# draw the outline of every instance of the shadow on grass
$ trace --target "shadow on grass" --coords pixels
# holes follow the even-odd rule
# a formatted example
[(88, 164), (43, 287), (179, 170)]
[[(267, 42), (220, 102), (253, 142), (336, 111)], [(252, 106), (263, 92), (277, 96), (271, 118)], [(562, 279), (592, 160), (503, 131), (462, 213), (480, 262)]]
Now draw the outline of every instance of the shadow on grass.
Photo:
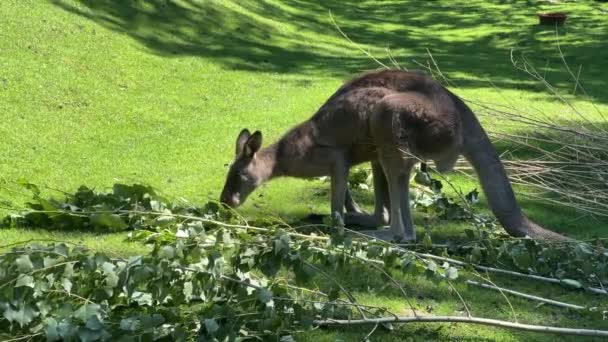
[[(579, 311), (568, 311), (548, 305), (540, 307), (533, 302), (509, 296), (510, 304), (496, 292), (482, 289), (455, 281), (453, 285), (458, 294), (446, 283), (425, 277), (424, 274), (405, 274), (395, 270), (391, 275), (404, 290), (417, 315), (466, 315), (465, 308), (458, 296), (463, 298), (472, 314), (477, 317), (485, 317), (506, 320), (513, 320), (513, 309), (521, 323), (539, 324), (555, 326), (583, 326), (605, 327), (606, 324), (597, 313), (587, 313)], [(413, 316), (411, 308), (405, 300), (401, 289), (397, 288), (391, 280), (381, 273), (372, 269), (367, 265), (356, 265), (341, 268), (340, 273), (328, 268), (324, 270), (342, 284), (347, 284), (349, 289), (361, 303), (384, 307), (399, 316)], [(493, 281), (500, 286), (561, 301), (593, 306), (601, 303), (601, 298), (580, 292), (568, 291), (560, 286), (496, 275), (492, 275)], [(451, 332), (436, 325), (421, 325), (417, 327), (409, 324), (400, 326), (390, 333), (380, 329), (374, 337), (397, 341), (407, 337), (414, 331), (420, 329), (424, 340), (428, 339), (439, 340), (448, 338)], [(554, 336), (538, 334), (527, 334), (522, 332), (503, 330), (496, 336), (510, 335), (526, 340), (554, 341)], [(350, 330), (348, 335), (353, 339), (360, 335), (364, 336), (372, 327)], [(318, 275), (314, 283), (322, 286), (331, 286), (330, 281)], [(581, 338), (561, 336), (560, 340), (575, 341)], [(466, 270), (460, 274), (460, 278), (472, 278)], [(479, 327), (473, 325), (471, 328), (474, 332)], [(488, 336), (487, 329), (481, 336)], [(323, 331), (334, 331), (333, 328)]]
[[(503, 0), (496, 4), (473, 1), (408, 1), (398, 0), (374, 1), (338, 0), (318, 1), (290, 0), (261, 2), (248, 0), (237, 2), (183, 0), (179, 1), (151, 0), (143, 1), (75, 0), (75, 2), (54, 1), (55, 5), (67, 11), (87, 18), (115, 31), (128, 35), (155, 53), (167, 56), (198, 56), (211, 59), (228, 69), (308, 74), (318, 73), (343, 76), (378, 66), (367, 57), (349, 52), (354, 48), (341, 38), (332, 25), (328, 13), (332, 13), (341, 28), (356, 42), (381, 49), (390, 46), (396, 56), (416, 57), (421, 62), (426, 63), (426, 49), (430, 50), (441, 66), (457, 86), (464, 88), (489, 87), (488, 79), (498, 88), (544, 91), (544, 87), (528, 82), (522, 82), (509, 57), (512, 48), (527, 55), (547, 72), (547, 80), (558, 86), (573, 84), (563, 71), (554, 40), (555, 28), (537, 25), (536, 13), (545, 7), (534, 1)], [(603, 38), (608, 25), (598, 6), (584, 4), (575, 6), (567, 25), (558, 29), (566, 58), (573, 67), (584, 66), (584, 75), (593, 75), (584, 82), (595, 90), (605, 86), (608, 73), (598, 61), (608, 59), (608, 41)], [(608, 94), (599, 94), (598, 100), (608, 102)], [(476, 77), (465, 77), (455, 72), (464, 72)]]

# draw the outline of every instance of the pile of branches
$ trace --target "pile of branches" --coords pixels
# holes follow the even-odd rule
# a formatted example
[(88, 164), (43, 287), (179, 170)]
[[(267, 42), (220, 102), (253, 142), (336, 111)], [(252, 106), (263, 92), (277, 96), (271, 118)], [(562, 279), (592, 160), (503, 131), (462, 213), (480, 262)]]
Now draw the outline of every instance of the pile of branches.
[[(150, 254), (121, 258), (90, 250), (83, 246), (59, 241), (31, 240), (1, 246), (0, 261), (0, 338), (55, 341), (64, 340), (172, 340), (202, 339), (209, 340), (279, 337), (281, 341), (293, 341), (295, 333), (321, 326), (370, 325), (370, 336), (379, 328), (392, 330), (392, 324), (414, 322), (462, 322), (539, 332), (597, 336), (608, 336), (606, 331), (539, 326), (472, 316), (465, 301), (466, 316), (419, 316), (400, 277), (404, 274), (416, 274), (445, 282), (461, 298), (453, 283), (460, 282), (561, 307), (600, 315), (607, 310), (594, 300), (588, 305), (565, 303), (507, 289), (486, 279), (480, 272), (494, 272), (590, 291), (603, 296), (608, 294), (602, 286), (608, 279), (608, 259), (602, 242), (547, 245), (524, 239), (495, 240), (471, 231), (471, 242), (461, 246), (434, 246), (429, 237), (416, 249), (364, 238), (340, 225), (331, 227), (329, 233), (302, 234), (299, 229), (280, 222), (246, 222), (230, 211), (212, 202), (201, 208), (167, 202), (150, 188), (138, 185), (115, 185), (112, 192), (100, 193), (84, 187), (62, 199), (42, 198), (38, 187), (28, 182), (21, 182), (33, 195), (28, 208), (15, 212), (3, 219), (4, 225), (15, 227), (33, 225), (65, 230), (129, 231), (130, 239), (150, 245)], [(383, 279), (382, 286), (401, 294), (412, 315), (400, 316), (385, 308), (361, 303), (351, 286), (335, 275), (362, 270), (369, 274), (369, 279)], [(458, 259), (446, 257), (449, 249), (457, 257), (461, 250), (466, 257)], [(488, 264), (502, 264), (504, 268), (495, 268)]]
[[(517, 61), (513, 59), (514, 66), (528, 74), (548, 90), (551, 96), (563, 105), (560, 113), (548, 113), (541, 110), (532, 114), (521, 113), (521, 108), (492, 105), (475, 102), (482, 109), (480, 114), (499, 119), (508, 126), (510, 131), (516, 133), (490, 132), (496, 141), (504, 142), (510, 149), (501, 157), (512, 181), (532, 190), (527, 195), (539, 200), (563, 205), (591, 215), (608, 216), (608, 117), (596, 106), (592, 104), (583, 110), (579, 109), (573, 101), (577, 90), (587, 97), (588, 95), (578, 77), (570, 69), (560, 50), (565, 69), (572, 76), (574, 87), (573, 93), (568, 94), (549, 83), (543, 74), (538, 70), (524, 57)], [(526, 156), (519, 156), (523, 150)]]

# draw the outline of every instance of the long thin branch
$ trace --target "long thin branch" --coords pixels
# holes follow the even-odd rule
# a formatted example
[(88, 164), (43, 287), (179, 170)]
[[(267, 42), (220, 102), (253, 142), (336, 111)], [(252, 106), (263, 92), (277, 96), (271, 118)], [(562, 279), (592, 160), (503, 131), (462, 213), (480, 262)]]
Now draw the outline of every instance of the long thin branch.
[(520, 297), (552, 305), (571, 309), (580, 310), (585, 310), (589, 309), (588, 307), (567, 303), (553, 300), (537, 296), (531, 295), (516, 291), (492, 285), (476, 282), (477, 281), (466, 280), (466, 284), (484, 288), (498, 291), (511, 294)]
[(341, 326), (362, 325), (390, 323), (398, 323), (402, 324), (409, 323), (427, 323), (440, 322), (463, 323), (486, 325), (533, 332), (583, 336), (608, 337), (608, 331), (591, 329), (564, 328), (548, 326), (525, 324), (511, 322), (499, 320), (474, 317), (448, 316), (407, 316), (403, 317), (388, 317), (373, 319), (345, 320), (336, 320), (332, 319), (318, 320), (312, 321), (315, 326)]
[[(561, 284), (561, 280), (556, 278), (544, 277), (542, 276), (526, 274), (518, 272), (506, 270), (474, 264), (470, 265), (476, 269), (488, 272), (500, 273), (509, 275), (519, 277), (537, 280), (557, 284)], [(434, 255), (425, 253), (413, 252), (409, 251), (412, 253), (423, 258), (426, 258), (444, 261), (461, 266), (466, 266), (469, 264), (455, 259), (444, 257)], [(592, 293), (608, 295), (608, 291), (599, 288), (591, 287), (585, 287), (584, 289)]]

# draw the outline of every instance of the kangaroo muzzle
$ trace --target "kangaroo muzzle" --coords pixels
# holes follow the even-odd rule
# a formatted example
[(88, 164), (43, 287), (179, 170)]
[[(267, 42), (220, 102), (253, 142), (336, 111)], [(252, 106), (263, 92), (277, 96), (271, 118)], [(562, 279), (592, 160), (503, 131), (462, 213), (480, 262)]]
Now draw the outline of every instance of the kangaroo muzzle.
[(232, 208), (234, 208), (238, 207), (241, 203), (240, 196), (239, 194), (235, 194), (229, 195), (222, 194), (220, 198), (220, 202), (221, 202)]

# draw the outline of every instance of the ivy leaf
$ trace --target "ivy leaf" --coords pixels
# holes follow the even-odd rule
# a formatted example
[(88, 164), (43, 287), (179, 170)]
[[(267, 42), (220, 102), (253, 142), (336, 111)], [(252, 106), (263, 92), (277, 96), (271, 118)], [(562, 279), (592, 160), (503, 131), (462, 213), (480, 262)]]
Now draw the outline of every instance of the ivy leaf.
[(211, 335), (213, 335), (219, 330), (219, 326), (216, 320), (214, 319), (205, 319), (204, 322), (205, 328), (207, 332)]
[(15, 260), (15, 263), (20, 273), (26, 273), (31, 271), (35, 268), (34, 267), (30, 259), (29, 255), (25, 254), (20, 256)]
[(20, 307), (19, 310), (15, 310), (9, 305), (4, 312), (3, 316), (10, 322), (17, 322), (20, 326), (22, 328), (32, 322), (34, 318), (40, 314), (31, 307), (32, 306), (27, 305)]

